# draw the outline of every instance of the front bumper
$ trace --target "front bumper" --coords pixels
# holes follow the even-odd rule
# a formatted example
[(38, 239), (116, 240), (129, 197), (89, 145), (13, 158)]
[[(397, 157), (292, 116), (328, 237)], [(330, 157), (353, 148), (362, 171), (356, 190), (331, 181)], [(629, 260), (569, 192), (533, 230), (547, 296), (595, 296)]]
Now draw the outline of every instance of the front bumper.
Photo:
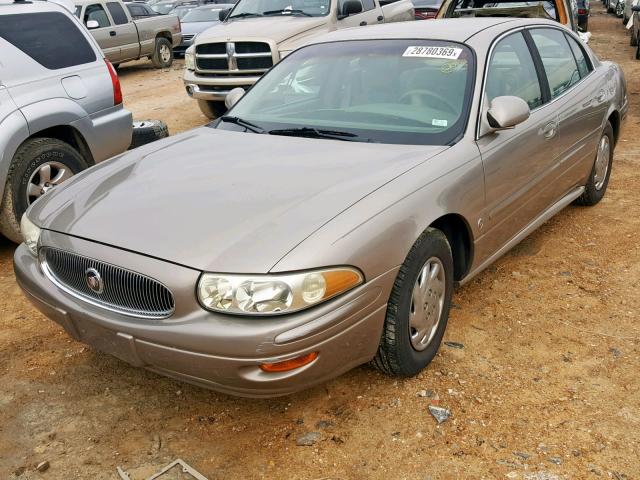
[[(268, 397), (289, 394), (333, 378), (373, 358), (377, 350), (386, 311), (386, 301), (396, 275), (396, 268), (336, 299), (304, 312), (266, 319), (226, 316), (203, 311), (198, 305), (193, 291), (200, 272), (133, 253), (44, 230), (40, 241), (45, 245), (50, 245), (135, 270), (155, 278), (171, 288), (176, 300), (176, 311), (169, 319), (155, 320), (128, 317), (90, 304), (66, 293), (57, 287), (43, 274), (38, 261), (23, 244), (14, 253), (14, 267), (17, 281), (30, 301), (44, 314), (61, 325), (73, 338), (139, 367), (225, 393), (251, 397)], [(297, 357), (310, 352), (320, 352), (317, 360), (298, 369), (282, 373), (265, 373), (258, 367), (262, 363), (271, 363)]]
[(233, 88), (240, 87), (248, 89), (259, 80), (260, 75), (252, 76), (224, 77), (205, 76), (193, 71), (185, 69), (184, 75), (183, 79), (187, 93), (190, 97), (201, 100), (218, 101), (224, 101), (227, 95)]

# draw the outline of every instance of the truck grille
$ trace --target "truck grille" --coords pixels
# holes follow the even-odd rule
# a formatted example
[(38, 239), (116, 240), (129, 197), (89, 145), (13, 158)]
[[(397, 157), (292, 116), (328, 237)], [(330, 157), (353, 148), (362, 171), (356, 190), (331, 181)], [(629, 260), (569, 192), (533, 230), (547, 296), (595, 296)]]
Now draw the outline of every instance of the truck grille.
[(195, 35), (193, 34), (183, 34), (182, 37), (182, 43), (186, 43), (191, 41)]
[(196, 62), (197, 70), (205, 72), (216, 72), (221, 74), (225, 74), (229, 72), (237, 72), (248, 71), (256, 73), (262, 73), (268, 70), (273, 64), (272, 52), (269, 44), (264, 42), (219, 42), (215, 43), (204, 44), (196, 46)]
[(173, 312), (175, 307), (173, 295), (163, 284), (147, 276), (110, 264), (62, 250), (43, 246), (39, 253), (43, 270), (51, 281), (70, 294), (95, 305), (130, 316), (156, 319), (169, 317)]

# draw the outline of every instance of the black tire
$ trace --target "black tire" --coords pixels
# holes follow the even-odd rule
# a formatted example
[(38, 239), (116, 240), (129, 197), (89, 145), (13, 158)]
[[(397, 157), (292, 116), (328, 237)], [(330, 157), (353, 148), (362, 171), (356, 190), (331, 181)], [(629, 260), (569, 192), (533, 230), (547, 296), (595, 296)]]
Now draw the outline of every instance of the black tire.
[(223, 115), (227, 110), (225, 103), (221, 101), (216, 101), (198, 100), (198, 105), (202, 113), (208, 118), (212, 120), (217, 118)]
[(636, 60), (640, 60), (640, 41), (638, 41), (637, 44), (638, 44), (636, 50), (635, 56)]
[(112, 64), (112, 65), (115, 70), (118, 70), (119, 69), (121, 64), (119, 63), (116, 63)]
[(157, 120), (146, 120), (133, 123), (132, 137), (132, 141), (129, 149), (137, 148), (141, 146), (169, 136), (169, 131), (167, 126), (163, 121)]
[[(597, 204), (605, 195), (611, 173), (614, 147), (614, 136), (611, 124), (607, 122), (601, 137), (598, 143), (598, 149), (596, 153), (596, 158), (585, 187), (585, 191), (575, 202), (576, 204), (586, 206), (592, 206)], [(609, 146), (609, 155), (606, 173), (602, 185), (598, 188), (599, 181), (596, 177), (596, 164), (598, 152), (601, 142), (606, 137), (608, 138)]]
[(631, 28), (630, 37), (630, 45), (633, 46), (638, 46), (638, 38), (634, 27)]
[[(448, 319), (453, 289), (453, 261), (451, 249), (446, 237), (440, 230), (428, 228), (417, 240), (411, 249), (397, 276), (389, 299), (384, 326), (377, 354), (371, 363), (375, 368), (389, 375), (408, 377), (416, 375), (429, 364), (436, 354), (442, 340)], [(412, 292), (424, 264), (433, 257), (439, 260), (444, 269), (444, 299), (439, 322), (435, 331), (423, 350), (419, 351), (412, 345), (409, 315), (412, 307)]]
[(4, 236), (17, 243), (22, 241), (19, 224), (22, 216), (30, 204), (27, 194), (29, 182), (33, 174), (39, 170), (42, 165), (53, 162), (63, 165), (69, 169), (72, 174), (76, 174), (88, 167), (87, 161), (82, 157), (80, 153), (67, 143), (54, 138), (34, 138), (26, 141), (19, 147), (10, 164), (4, 192), (0, 209), (0, 231)]
[(174, 58), (173, 53), (173, 48), (171, 42), (167, 39), (163, 37), (157, 37), (156, 40), (154, 52), (151, 58), (154, 67), (159, 68), (167, 68), (171, 66)]

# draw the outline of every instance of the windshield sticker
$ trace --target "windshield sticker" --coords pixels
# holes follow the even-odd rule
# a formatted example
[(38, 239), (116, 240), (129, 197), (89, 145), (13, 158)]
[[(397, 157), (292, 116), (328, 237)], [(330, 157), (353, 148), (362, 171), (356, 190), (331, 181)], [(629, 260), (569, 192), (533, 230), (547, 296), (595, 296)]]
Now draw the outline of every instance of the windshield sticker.
[(462, 48), (450, 47), (422, 46), (408, 46), (402, 56), (405, 57), (434, 58), (456, 60), (462, 52)]
[(449, 126), (448, 125), (448, 121), (447, 120), (437, 119), (432, 119), (432, 126), (445, 127)]

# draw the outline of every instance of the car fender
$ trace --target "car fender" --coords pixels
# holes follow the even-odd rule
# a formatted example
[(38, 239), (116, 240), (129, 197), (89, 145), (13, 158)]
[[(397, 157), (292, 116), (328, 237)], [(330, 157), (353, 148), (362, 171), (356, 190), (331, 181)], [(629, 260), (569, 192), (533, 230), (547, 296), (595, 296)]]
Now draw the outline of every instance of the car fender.
[[(402, 264), (411, 248), (422, 233), (437, 220), (452, 213), (462, 218), (469, 227), (470, 240), (472, 251), (474, 239), (480, 236), (481, 217), (484, 206), (484, 180), (481, 158), (475, 145), (462, 142), (435, 157), (428, 160), (378, 189), (344, 211), (304, 240), (272, 267), (271, 272), (278, 272), (309, 269), (335, 265), (352, 265), (362, 270), (367, 280), (378, 277)], [(476, 263), (482, 259), (471, 259), (467, 268)]]
[(88, 113), (76, 102), (66, 98), (51, 98), (51, 99), (40, 101), (23, 106), (21, 110), (29, 126), (29, 131), (31, 135), (51, 127), (62, 125), (69, 125), (78, 120), (88, 116)]
[(10, 164), (18, 148), (29, 136), (29, 129), (26, 121), (20, 110), (16, 110), (0, 121), (0, 200), (3, 195)]

